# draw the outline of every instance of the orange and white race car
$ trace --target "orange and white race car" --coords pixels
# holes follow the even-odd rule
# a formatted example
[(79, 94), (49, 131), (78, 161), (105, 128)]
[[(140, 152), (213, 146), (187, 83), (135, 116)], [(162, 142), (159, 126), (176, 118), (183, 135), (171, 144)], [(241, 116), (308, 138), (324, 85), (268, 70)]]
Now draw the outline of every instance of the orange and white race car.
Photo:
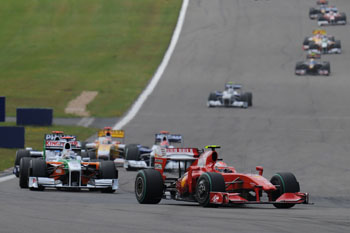
[(96, 159), (106, 160), (110, 160), (114, 161), (116, 159), (123, 157), (124, 149), (125, 146), (124, 141), (125, 134), (123, 130), (114, 130), (110, 127), (106, 127), (103, 129), (98, 131), (98, 139), (93, 142), (85, 144), (87, 156), (92, 160), (98, 160)]

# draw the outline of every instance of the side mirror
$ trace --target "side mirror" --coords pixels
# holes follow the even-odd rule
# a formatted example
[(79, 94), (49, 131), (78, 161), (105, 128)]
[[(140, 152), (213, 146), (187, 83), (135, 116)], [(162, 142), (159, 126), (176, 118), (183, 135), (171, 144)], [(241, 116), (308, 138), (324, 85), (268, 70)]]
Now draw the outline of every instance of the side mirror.
[(264, 175), (263, 174), (263, 170), (265, 169), (261, 166), (256, 166), (256, 170), (258, 171), (260, 176)]

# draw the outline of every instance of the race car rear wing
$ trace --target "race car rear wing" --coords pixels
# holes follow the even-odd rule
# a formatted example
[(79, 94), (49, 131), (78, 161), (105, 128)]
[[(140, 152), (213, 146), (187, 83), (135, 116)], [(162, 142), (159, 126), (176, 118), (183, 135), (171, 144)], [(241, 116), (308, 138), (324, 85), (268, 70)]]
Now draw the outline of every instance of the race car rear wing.
[[(53, 140), (45, 140), (44, 145), (44, 151), (47, 150), (63, 150), (64, 144), (65, 146), (66, 141), (62, 140), (61, 141)], [(74, 150), (79, 150), (81, 149), (81, 145), (80, 141), (70, 141), (71, 149)]]
[(169, 134), (157, 133), (159, 134), (155, 134), (155, 141), (156, 143), (160, 143), (163, 139), (165, 136), (169, 142), (172, 143), (182, 143), (183, 140), (182, 135), (176, 134)]
[[(179, 166), (178, 169), (177, 169), (179, 173), (178, 177), (179, 179), (182, 175), (181, 162), (193, 162), (197, 160), (199, 158), (193, 157), (192, 158), (190, 157), (185, 156), (181, 157), (170, 158), (162, 157), (156, 157), (154, 163), (154, 169), (159, 171), (161, 174), (164, 180), (167, 178), (163, 175), (166, 165), (167, 161), (171, 161), (180, 162), (178, 163)], [(187, 167), (185, 167), (184, 171), (188, 170), (187, 169)], [(186, 166), (186, 163), (183, 164)]]
[(240, 84), (233, 84), (229, 82), (230, 83), (226, 83), (225, 85), (225, 89), (231, 88), (236, 89), (241, 89), (242, 87), (242, 85)]
[(317, 34), (322, 35), (327, 35), (327, 34), (326, 30), (318, 29), (314, 30), (313, 30), (312, 34), (317, 35)]
[(62, 139), (63, 138), (70, 138), (70, 141), (76, 141), (76, 136), (72, 135), (68, 135), (61, 133), (63, 132), (57, 131), (53, 131), (53, 133), (49, 134), (45, 134), (44, 136), (44, 140), (47, 141), (58, 141)]
[(166, 155), (172, 154), (170, 155), (192, 155), (194, 157), (199, 157), (199, 152), (197, 148), (167, 148), (165, 149)]
[(124, 130), (120, 130), (104, 129), (103, 130), (99, 130), (98, 133), (98, 137), (101, 137), (108, 136), (107, 134), (109, 133), (112, 138), (122, 138), (122, 140), (125, 136), (125, 134)]

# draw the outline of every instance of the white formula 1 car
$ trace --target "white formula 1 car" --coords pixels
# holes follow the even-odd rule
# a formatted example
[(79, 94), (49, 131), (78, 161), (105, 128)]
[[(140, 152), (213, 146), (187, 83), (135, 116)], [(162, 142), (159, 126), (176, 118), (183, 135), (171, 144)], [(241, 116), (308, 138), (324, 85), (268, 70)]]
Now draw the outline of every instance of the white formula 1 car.
[[(127, 170), (138, 170), (138, 169), (154, 167), (154, 162), (157, 157), (180, 157), (188, 157), (192, 158), (193, 156), (198, 154), (197, 149), (191, 148), (176, 148), (173, 144), (182, 144), (183, 139), (181, 135), (177, 134), (171, 134), (167, 131), (162, 131), (155, 135), (155, 143), (150, 150), (146, 147), (134, 144), (126, 146), (125, 153), (126, 157), (125, 161), (124, 166)], [(170, 162), (166, 165), (166, 169), (174, 169), (178, 167), (178, 162), (168, 161)], [(185, 164), (181, 164), (181, 168), (183, 168)]]
[(253, 97), (251, 92), (243, 92), (242, 89), (242, 85), (233, 84), (229, 82), (225, 84), (225, 90), (221, 92), (222, 91), (211, 92), (208, 98), (207, 105), (209, 107), (234, 107), (247, 108), (252, 106), (253, 104), (252, 99)]

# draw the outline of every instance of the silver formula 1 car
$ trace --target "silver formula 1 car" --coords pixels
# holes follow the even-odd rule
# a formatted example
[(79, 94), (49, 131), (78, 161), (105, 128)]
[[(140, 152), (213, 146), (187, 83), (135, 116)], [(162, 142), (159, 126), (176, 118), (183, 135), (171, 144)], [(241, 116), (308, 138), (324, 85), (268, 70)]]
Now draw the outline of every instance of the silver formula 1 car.
[(233, 84), (230, 82), (225, 84), (225, 90), (221, 92), (222, 91), (211, 92), (208, 98), (207, 105), (209, 107), (236, 107), (247, 108), (252, 106), (253, 104), (252, 100), (253, 96), (251, 92), (243, 92), (242, 89), (242, 85)]
[[(160, 156), (164, 156), (169, 155), (169, 152), (173, 152), (175, 153), (171, 153), (178, 155), (178, 154), (173, 151), (180, 148), (175, 148), (175, 144), (182, 144), (183, 140), (182, 135), (178, 134), (171, 134), (167, 131), (162, 131), (159, 133), (155, 134), (155, 142), (151, 149), (147, 147), (136, 144), (130, 144), (125, 147), (125, 158), (124, 167), (128, 170), (136, 170), (144, 168), (149, 168), (154, 166), (155, 157)], [(184, 149), (179, 152), (184, 152)], [(185, 152), (181, 155), (186, 154)]]
[(298, 75), (322, 75), (329, 76), (331, 71), (330, 68), (330, 63), (327, 61), (322, 62), (318, 62), (313, 59), (310, 59), (310, 60), (298, 62), (296, 65), (295, 70), (295, 74)]

